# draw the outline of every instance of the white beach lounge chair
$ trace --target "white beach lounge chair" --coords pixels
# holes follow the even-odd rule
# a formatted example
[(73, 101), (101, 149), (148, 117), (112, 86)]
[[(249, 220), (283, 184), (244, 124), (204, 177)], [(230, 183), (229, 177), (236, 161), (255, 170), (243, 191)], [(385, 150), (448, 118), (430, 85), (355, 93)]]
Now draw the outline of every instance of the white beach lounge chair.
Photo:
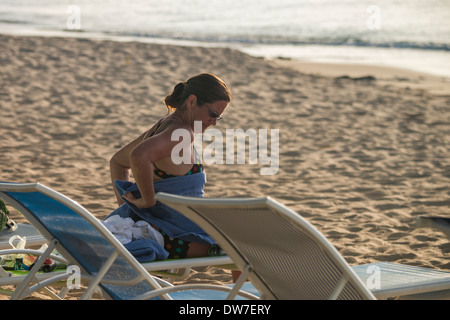
[[(10, 243), (10, 239), (15, 236), (26, 237), (26, 243), (28, 247), (35, 247), (43, 245), (46, 241), (45, 239), (32, 225), (24, 223), (18, 223), (14, 225), (16, 225), (16, 229), (9, 228), (7, 227), (3, 229), (0, 233), (0, 250), (11, 249), (12, 247)], [(14, 246), (17, 244), (18, 240), (15, 240), (12, 242)]]
[[(185, 285), (173, 286), (169, 283), (154, 277), (146, 270), (157, 270), (193, 266), (221, 264), (228, 264), (232, 261), (227, 257), (217, 257), (193, 259), (182, 259), (185, 261), (163, 261), (141, 265), (123, 246), (98, 219), (77, 203), (65, 196), (38, 183), (27, 184), (7, 183), (0, 183), (0, 198), (21, 212), (48, 242), (48, 249), (43, 252), (25, 250), (24, 252), (39, 255), (39, 259), (31, 270), (24, 276), (12, 277), (0, 277), (0, 285), (18, 285), (12, 295), (12, 299), (21, 299), (55, 282), (64, 281), (73, 275), (69, 272), (62, 271), (47, 273), (37, 273), (47, 256), (69, 266), (76, 266), (80, 268), (80, 275), (89, 285), (81, 298), (90, 299), (94, 291), (101, 291), (104, 298), (121, 299), (140, 299), (158, 296), (168, 299), (172, 297), (179, 299), (222, 299), (227, 296), (234, 297), (238, 294), (246, 298), (257, 298), (253, 295), (241, 292), (225, 286), (209, 285)], [(1, 250), (2, 254), (20, 253), (13, 250)], [(54, 249), (63, 257), (52, 255)], [(0, 276), (8, 273), (1, 271)], [(56, 294), (53, 298), (60, 298)], [(166, 294), (171, 292), (170, 296)]]
[(383, 299), (392, 297), (421, 298), (450, 298), (450, 273), (395, 263), (377, 263), (350, 267), (330, 242), (313, 226), (297, 213), (271, 198), (245, 199), (231, 199), (191, 198), (158, 193), (156, 199), (178, 211), (197, 224), (218, 242), (239, 269), (243, 271), (238, 282), (248, 278), (261, 294), (262, 299), (327, 299), (331, 298), (346, 299), (369, 299), (374, 298)]

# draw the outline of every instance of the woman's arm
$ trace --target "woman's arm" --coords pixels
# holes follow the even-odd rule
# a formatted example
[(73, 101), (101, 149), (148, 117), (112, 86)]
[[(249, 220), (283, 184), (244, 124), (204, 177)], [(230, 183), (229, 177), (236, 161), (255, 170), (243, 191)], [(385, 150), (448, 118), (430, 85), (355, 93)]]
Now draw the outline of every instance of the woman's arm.
[(191, 142), (193, 139), (193, 132), (188, 126), (181, 128), (174, 125), (169, 125), (169, 127), (162, 132), (145, 140), (136, 146), (131, 152), (129, 158), (130, 167), (137, 185), (140, 191), (142, 198), (136, 200), (131, 193), (124, 196), (126, 199), (132, 202), (139, 208), (145, 208), (153, 206), (156, 202), (154, 198), (155, 194), (153, 183), (153, 175), (154, 165), (152, 164), (160, 160), (170, 157), (173, 147), (180, 143), (179, 141), (172, 141), (172, 132), (176, 129), (184, 129), (191, 133)]
[(122, 148), (117, 152), (113, 156), (110, 160), (110, 172), (111, 180), (113, 184), (113, 188), (116, 196), (117, 202), (120, 207), (125, 201), (121, 198), (116, 189), (113, 182), (115, 180), (129, 181), (130, 177), (130, 168), (131, 168), (129, 159), (131, 151), (140, 143), (141, 143), (146, 132), (139, 137), (134, 140)]

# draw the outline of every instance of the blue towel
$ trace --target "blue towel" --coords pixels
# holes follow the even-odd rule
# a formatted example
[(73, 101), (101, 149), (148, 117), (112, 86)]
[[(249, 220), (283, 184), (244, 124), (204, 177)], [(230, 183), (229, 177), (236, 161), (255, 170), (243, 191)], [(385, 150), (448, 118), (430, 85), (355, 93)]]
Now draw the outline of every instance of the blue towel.
[(157, 260), (164, 260), (168, 258), (169, 253), (165, 250), (159, 244), (156, 240), (148, 239), (140, 239), (128, 243), (123, 246), (141, 263), (149, 262)]
[[(208, 244), (215, 244), (215, 241), (198, 226), (186, 217), (175, 210), (159, 202), (154, 206), (150, 208), (139, 209), (136, 206), (124, 199), (125, 203), (110, 214), (107, 218), (113, 215), (118, 215), (124, 218), (129, 217), (134, 218), (137, 216), (142, 219), (164, 231), (170, 238), (176, 238), (187, 241)], [(186, 196), (203, 197), (203, 189), (206, 182), (206, 175), (203, 171), (195, 174), (173, 177), (154, 182), (155, 193), (162, 192)], [(136, 184), (128, 181), (123, 181), (115, 180), (114, 184), (118, 192), (121, 196), (131, 191), (137, 199), (141, 196)], [(160, 246), (156, 242), (150, 246)], [(130, 252), (138, 258), (131, 249)], [(156, 252), (160, 248), (155, 248)]]

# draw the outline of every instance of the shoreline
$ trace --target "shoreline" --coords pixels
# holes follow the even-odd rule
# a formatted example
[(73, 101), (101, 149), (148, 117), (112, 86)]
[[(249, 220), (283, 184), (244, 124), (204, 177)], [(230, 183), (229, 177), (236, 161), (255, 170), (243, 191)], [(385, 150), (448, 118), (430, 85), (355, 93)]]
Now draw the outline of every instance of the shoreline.
[[(303, 64), (292, 61), (258, 58), (230, 48), (213, 48), (75, 38), (0, 35), (3, 46), (0, 52), (1, 105), (0, 132), (2, 139), (1, 175), (3, 181), (22, 182), (41, 182), (76, 201), (101, 220), (117, 207), (109, 175), (109, 159), (122, 146), (148, 129), (167, 112), (162, 100), (176, 84), (198, 73), (211, 72), (222, 78), (231, 88), (233, 100), (216, 129), (224, 131), (228, 128), (280, 129), (279, 170), (275, 176), (260, 176), (264, 164), (208, 164), (205, 168), (207, 174), (206, 197), (272, 197), (301, 215), (327, 237), (350, 265), (386, 261), (450, 271), (450, 242), (440, 231), (415, 227), (415, 218), (422, 215), (449, 216), (450, 152), (448, 148), (450, 129), (450, 96), (440, 91), (402, 86), (407, 83), (396, 78), (416, 79), (390, 70), (353, 68), (338, 66), (334, 69), (328, 64)], [(199, 268), (184, 281), (192, 283), (230, 283), (230, 271), (214, 268)], [(18, 212), (12, 212), (15, 222), (25, 222)], [(372, 75), (375, 79), (355, 79)]]
[(392, 67), (388, 66), (351, 63), (336, 63), (303, 61), (295, 59), (272, 59), (276, 63), (282, 66), (295, 69), (303, 73), (308, 74), (336, 78), (347, 76), (351, 78), (357, 78), (373, 76), (378, 84), (383, 86), (387, 85), (395, 86), (400, 88), (421, 89), (433, 94), (446, 96), (450, 95), (450, 78), (417, 71), (408, 69)]
[[(339, 62), (319, 62), (304, 60), (300, 58), (288, 57), (270, 57), (263, 54), (264, 50), (256, 51), (250, 50), (246, 50), (245, 45), (233, 43), (205, 42), (201, 41), (158, 38), (150, 38), (131, 36), (123, 36), (109, 35), (102, 33), (85, 32), (63, 31), (52, 31), (47, 33), (38, 31), (11, 30), (1, 34), (22, 37), (49, 37), (83, 39), (97, 41), (110, 41), (122, 43), (138, 42), (139, 43), (175, 46), (179, 46), (213, 48), (227, 48), (244, 53), (256, 58), (260, 58), (274, 61), (281, 66), (296, 69), (302, 73), (329, 77), (337, 77), (341, 76), (358, 77), (371, 76), (375, 77), (379, 85), (393, 85), (401, 88), (420, 89), (424, 89), (431, 93), (439, 95), (450, 95), (450, 76), (438, 75), (432, 73), (419, 71), (400, 67), (387, 66), (380, 64), (374, 64)], [(261, 47), (259, 44), (255, 47)]]

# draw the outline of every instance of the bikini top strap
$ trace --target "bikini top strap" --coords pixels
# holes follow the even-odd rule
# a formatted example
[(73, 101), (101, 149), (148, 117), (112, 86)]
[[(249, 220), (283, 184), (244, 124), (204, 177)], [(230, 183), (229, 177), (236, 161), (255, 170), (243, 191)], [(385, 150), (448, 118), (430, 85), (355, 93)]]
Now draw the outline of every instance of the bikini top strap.
[(163, 118), (161, 118), (156, 124), (154, 129), (153, 130), (147, 137), (147, 135), (143, 138), (146, 139), (153, 136), (159, 128), (161, 126)]

